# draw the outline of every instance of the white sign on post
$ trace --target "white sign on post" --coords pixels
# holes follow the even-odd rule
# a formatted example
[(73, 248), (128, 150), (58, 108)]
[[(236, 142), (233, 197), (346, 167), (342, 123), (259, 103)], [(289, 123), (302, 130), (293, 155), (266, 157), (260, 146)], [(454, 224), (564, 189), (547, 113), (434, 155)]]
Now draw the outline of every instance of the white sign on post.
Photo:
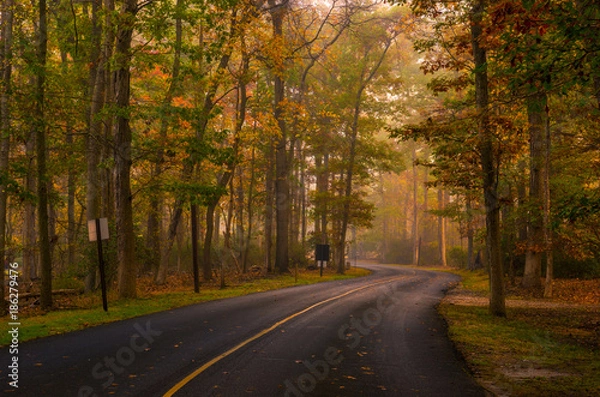
[[(99, 220), (100, 228), (100, 232), (101, 240), (105, 240), (109, 239), (109, 234), (108, 223), (107, 218), (100, 218)], [(98, 241), (97, 235), (96, 224), (96, 220), (88, 220), (89, 242)]]

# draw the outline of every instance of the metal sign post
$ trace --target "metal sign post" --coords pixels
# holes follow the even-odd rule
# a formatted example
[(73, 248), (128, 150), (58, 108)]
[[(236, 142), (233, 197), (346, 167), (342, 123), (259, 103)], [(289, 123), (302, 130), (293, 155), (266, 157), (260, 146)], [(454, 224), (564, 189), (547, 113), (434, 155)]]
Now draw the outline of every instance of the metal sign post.
[(100, 274), (102, 293), (103, 308), (106, 313), (108, 311), (107, 300), (107, 292), (105, 272), (105, 268), (103, 259), (102, 244), (102, 240), (107, 240), (109, 237), (107, 217), (88, 221), (89, 239), (91, 242), (96, 241), (98, 253)]

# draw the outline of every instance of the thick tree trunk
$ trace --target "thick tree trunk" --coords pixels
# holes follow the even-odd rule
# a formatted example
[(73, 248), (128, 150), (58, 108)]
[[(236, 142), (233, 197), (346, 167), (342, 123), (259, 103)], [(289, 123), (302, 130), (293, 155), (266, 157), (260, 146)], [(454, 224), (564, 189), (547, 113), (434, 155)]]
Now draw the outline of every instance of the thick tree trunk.
[[(289, 271), (289, 240), (290, 204), (289, 197), (290, 193), (289, 188), (289, 171), (287, 147), (288, 140), (287, 133), (287, 127), (284, 118), (283, 109), (285, 97), (285, 91), (282, 66), (273, 71), (274, 77), (274, 116), (277, 121), (280, 133), (275, 142), (275, 204), (276, 228), (275, 266), (280, 273), (285, 273)], [(275, 0), (269, 0), (269, 5), (271, 8), (271, 14), (273, 30), (273, 39), (281, 41), (284, 39), (283, 30), (283, 19), (287, 9), (288, 0), (284, 0), (278, 5)]]
[[(12, 71), (13, 15), (13, 0), (5, 0), (1, 11), (2, 19), (0, 25), (2, 40), (0, 47), (1, 84), (0, 95), (0, 174), (3, 175), (8, 172), (11, 129), (10, 103), (12, 92)], [(6, 249), (7, 235), (7, 219), (8, 197), (7, 186), (3, 183), (0, 187), (0, 263), (4, 265), (7, 261)], [(5, 273), (3, 267), (0, 276), (0, 297), (5, 297)], [(6, 305), (3, 298), (0, 302), (0, 317), (6, 313)]]
[(537, 289), (541, 287), (542, 259), (543, 253), (546, 249), (545, 243), (544, 220), (545, 192), (545, 183), (544, 176), (546, 172), (545, 155), (545, 134), (547, 98), (545, 94), (540, 92), (530, 97), (527, 103), (530, 139), (530, 177), (528, 229), (528, 236), (525, 269), (522, 284), (525, 288)]
[(39, 14), (37, 60), (36, 93), (35, 103), (36, 117), (35, 123), (36, 139), (37, 183), (38, 206), (37, 210), (38, 218), (38, 244), (40, 252), (41, 286), (40, 304), (43, 309), (48, 310), (53, 306), (52, 293), (52, 263), (50, 241), (49, 237), (48, 190), (47, 155), (45, 113), (45, 82), (47, 51), (47, 7), (46, 0), (39, 0)]
[(117, 112), (114, 121), (115, 198), (115, 206), (117, 245), (117, 255), (119, 267), (118, 289), (120, 298), (136, 298), (137, 267), (135, 259), (135, 239), (133, 227), (132, 196), (130, 180), (130, 171), (132, 163), (131, 152), (132, 134), (129, 123), (130, 75), (131, 49), (134, 19), (137, 12), (137, 0), (127, 0), (124, 4), (121, 14), (121, 24), (118, 30), (115, 52), (118, 62), (114, 73), (115, 89), (115, 101)]
[(502, 317), (506, 316), (504, 281), (501, 256), (498, 186), (498, 161), (494, 152), (494, 135), (490, 128), (488, 118), (489, 104), (486, 51), (480, 44), (483, 34), (483, 29), (481, 25), (484, 11), (484, 0), (476, 0), (471, 11), (471, 29), (475, 76), (475, 97), (479, 118), (478, 132), (483, 178), (484, 201), (486, 212), (486, 237), (487, 255), (490, 265), (490, 311), (493, 315)]

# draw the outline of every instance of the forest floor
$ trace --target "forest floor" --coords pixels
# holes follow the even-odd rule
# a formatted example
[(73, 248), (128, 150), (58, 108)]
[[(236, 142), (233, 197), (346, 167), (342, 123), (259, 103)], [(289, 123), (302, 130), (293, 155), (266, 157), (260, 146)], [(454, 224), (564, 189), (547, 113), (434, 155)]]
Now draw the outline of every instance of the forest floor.
[(533, 293), (527, 292), (517, 285), (507, 285), (507, 318), (498, 318), (490, 315), (487, 310), (488, 300), (487, 294), (488, 282), (486, 273), (471, 273), (459, 271), (464, 280), (448, 293), (438, 309), (448, 323), (450, 336), (474, 375), (486, 389), (496, 396), (600, 396), (600, 280), (554, 280), (554, 298), (542, 299), (540, 291)]

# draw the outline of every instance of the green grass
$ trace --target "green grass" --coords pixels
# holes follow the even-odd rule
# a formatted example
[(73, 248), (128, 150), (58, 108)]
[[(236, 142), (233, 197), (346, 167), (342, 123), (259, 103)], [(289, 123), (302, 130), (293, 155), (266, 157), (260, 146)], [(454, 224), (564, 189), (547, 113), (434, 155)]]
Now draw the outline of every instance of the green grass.
[[(162, 293), (131, 300), (116, 300), (113, 292), (109, 296), (109, 309), (107, 313), (103, 311), (100, 296), (88, 297), (89, 308), (51, 311), (44, 314), (20, 318), (19, 337), (20, 342), (47, 336), (65, 333), (89, 327), (167, 310), (196, 303), (240, 296), (253, 293), (322, 282), (345, 279), (363, 276), (370, 274), (369, 270), (358, 268), (352, 268), (343, 275), (327, 273), (321, 278), (317, 272), (302, 272), (299, 276), (296, 284), (294, 275), (280, 275), (257, 279), (224, 289), (213, 288), (201, 288), (199, 295), (192, 292), (178, 292)], [(7, 345), (11, 339), (8, 332), (11, 328), (8, 317), (1, 317), (0, 322), (0, 345)]]
[[(448, 322), (450, 336), (474, 373), (487, 385), (493, 385), (503, 393), (513, 396), (595, 396), (600, 394), (600, 342), (596, 327), (600, 320), (600, 314), (589, 308), (558, 307), (536, 308), (521, 307), (509, 308), (507, 318), (499, 318), (489, 314), (487, 307), (442, 304), (438, 309)], [(486, 291), (485, 275), (460, 271), (463, 277), (462, 288), (478, 293)]]

